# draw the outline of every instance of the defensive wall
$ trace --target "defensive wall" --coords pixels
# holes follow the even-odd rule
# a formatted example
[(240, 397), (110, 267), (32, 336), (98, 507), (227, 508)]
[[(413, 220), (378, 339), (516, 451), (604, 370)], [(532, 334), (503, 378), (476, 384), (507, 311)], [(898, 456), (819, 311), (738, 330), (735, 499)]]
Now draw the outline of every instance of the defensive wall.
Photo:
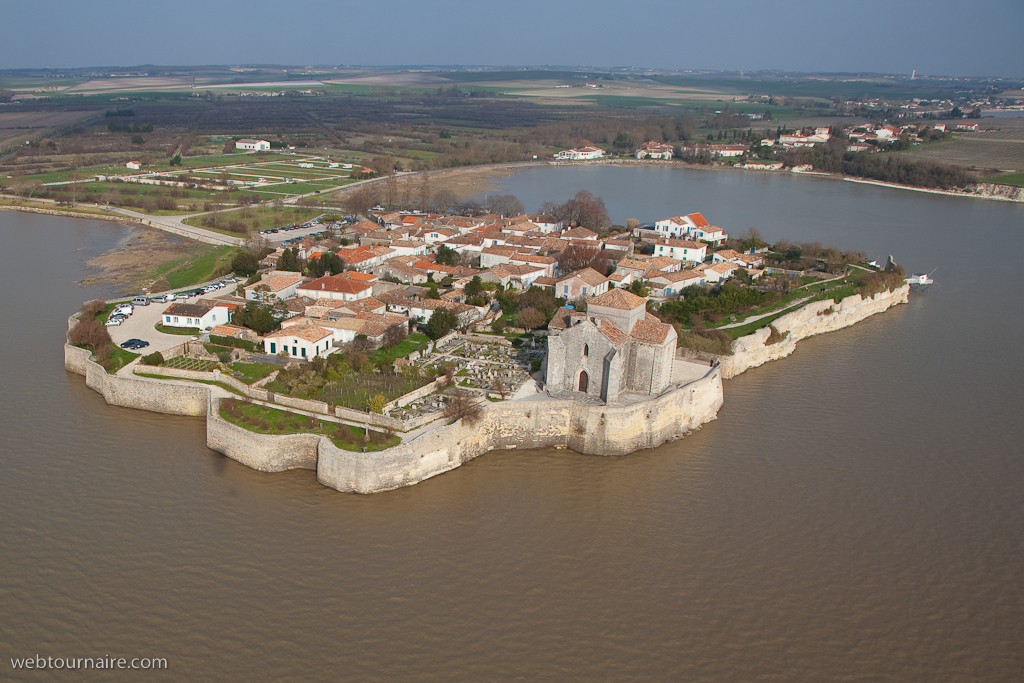
[[(734, 340), (731, 345), (732, 355), (718, 355), (681, 348), (677, 351), (680, 357), (717, 362), (722, 369), (724, 379), (730, 379), (750, 369), (792, 354), (796, 349), (797, 342), (808, 337), (842, 329), (899, 304), (908, 303), (909, 285), (904, 285), (891, 291), (884, 291), (866, 298), (857, 293), (838, 301), (828, 299), (809, 303), (794, 311), (779, 317), (771, 325)], [(771, 342), (770, 328), (774, 328), (783, 338)]]
[[(667, 390), (659, 396), (628, 405), (592, 405), (570, 400), (484, 403), (478, 416), (440, 425), (389, 449), (375, 452), (348, 451), (337, 447), (328, 437), (310, 434), (264, 435), (239, 427), (221, 418), (210, 386), (124, 375), (110, 375), (83, 349), (65, 344), (65, 368), (86, 377), (86, 385), (100, 393), (109, 404), (171, 414), (207, 417), (207, 446), (253, 469), (270, 473), (296, 468), (315, 469), (319, 483), (344, 492), (373, 493), (415, 484), (496, 449), (567, 448), (583, 454), (622, 455), (677, 439), (715, 418), (724, 401), (723, 380), (793, 352), (799, 339), (843, 328), (908, 300), (909, 285), (866, 298), (856, 294), (837, 303), (831, 300), (813, 302), (779, 318), (771, 325), (783, 337), (770, 344), (771, 329), (767, 328), (733, 341), (733, 355), (712, 357), (716, 362), (701, 379)], [(335, 408), (336, 416), (387, 426), (388, 417)], [(219, 373), (219, 380), (237, 388), (261, 392)], [(320, 414), (331, 413), (317, 405), (294, 405)], [(76, 323), (77, 315), (69, 319), (69, 329)], [(167, 369), (154, 367), (154, 374)]]

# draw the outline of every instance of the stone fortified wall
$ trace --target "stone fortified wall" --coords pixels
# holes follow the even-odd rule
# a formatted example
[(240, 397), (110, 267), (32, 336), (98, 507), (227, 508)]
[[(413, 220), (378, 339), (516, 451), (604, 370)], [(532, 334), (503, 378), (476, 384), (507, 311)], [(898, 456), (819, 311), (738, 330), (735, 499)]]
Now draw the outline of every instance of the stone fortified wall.
[(749, 369), (789, 355), (795, 351), (797, 342), (808, 337), (845, 328), (891, 307), (908, 301), (909, 285), (905, 285), (892, 291), (884, 291), (867, 298), (857, 294), (845, 298), (837, 303), (830, 299), (810, 303), (775, 320), (772, 325), (784, 338), (776, 344), (765, 344), (771, 333), (767, 326), (732, 342), (732, 356), (718, 356), (725, 380), (734, 377)]
[[(65, 368), (86, 377), (86, 384), (104, 397), (108, 404), (170, 414), (206, 416), (208, 447), (256, 470), (274, 472), (296, 468), (315, 469), (320, 483), (341, 491), (372, 493), (415, 484), (495, 449), (565, 447), (584, 454), (623, 455), (642, 448), (651, 448), (679, 437), (715, 418), (724, 400), (721, 369), (712, 367), (705, 377), (646, 401), (627, 406), (592, 406), (572, 401), (486, 403), (479, 419), (436, 427), (416, 438), (384, 451), (365, 453), (338, 449), (329, 438), (316, 435), (262, 435), (234, 425), (219, 417), (208, 386), (170, 380), (107, 374), (104, 368), (92, 360), (88, 351), (65, 343)], [(75, 315), (69, 321), (69, 328), (76, 322)]]
[[(855, 295), (836, 303), (831, 300), (813, 302), (777, 319), (772, 325), (784, 338), (777, 343), (765, 344), (770, 334), (768, 327), (733, 342), (733, 355), (722, 358), (704, 377), (646, 401), (626, 406), (592, 406), (573, 401), (513, 402), (486, 404), (480, 418), (437, 427), (418, 437), (384, 451), (365, 453), (338, 449), (329, 438), (315, 435), (261, 435), (231, 424), (217, 414), (208, 386), (137, 377), (110, 375), (89, 357), (89, 351), (65, 344), (65, 368), (86, 377), (86, 383), (111, 404), (179, 415), (206, 415), (208, 447), (256, 470), (274, 472), (295, 468), (315, 469), (319, 483), (343, 492), (373, 493), (411, 485), (452, 469), (493, 449), (565, 447), (584, 454), (624, 455), (642, 448), (652, 448), (679, 437), (715, 418), (724, 400), (722, 380), (792, 353), (801, 338), (841, 329), (908, 300), (909, 285), (868, 298)], [(71, 316), (69, 330), (77, 318)]]

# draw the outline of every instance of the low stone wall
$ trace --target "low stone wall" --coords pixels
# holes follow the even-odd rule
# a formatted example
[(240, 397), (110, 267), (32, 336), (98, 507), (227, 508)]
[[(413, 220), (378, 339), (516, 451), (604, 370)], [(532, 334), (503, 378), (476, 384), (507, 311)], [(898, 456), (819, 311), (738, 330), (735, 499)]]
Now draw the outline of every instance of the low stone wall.
[(210, 381), (217, 381), (221, 378), (213, 371), (198, 371), (162, 366), (153, 366), (142, 364), (136, 364), (133, 368), (133, 373), (141, 373), (159, 375), (184, 379)]
[(327, 403), (320, 401), (301, 399), (273, 394), (273, 399), (274, 403), (287, 407), (322, 414), (330, 414), (330, 407)]
[(393, 401), (386, 404), (384, 410), (387, 412), (395, 408), (403, 407), (418, 399), (428, 395), (438, 390), (441, 386), (443, 379), (440, 378), (426, 385), (401, 396)]

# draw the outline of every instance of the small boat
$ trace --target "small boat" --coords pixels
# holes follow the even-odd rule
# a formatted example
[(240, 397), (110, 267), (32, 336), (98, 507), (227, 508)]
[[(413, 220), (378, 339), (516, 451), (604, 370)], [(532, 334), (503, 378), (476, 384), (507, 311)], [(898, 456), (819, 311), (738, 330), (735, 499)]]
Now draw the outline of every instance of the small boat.
[(912, 291), (927, 289), (935, 281), (931, 278), (931, 274), (920, 273), (916, 273), (909, 277), (905, 278), (905, 282), (909, 284)]

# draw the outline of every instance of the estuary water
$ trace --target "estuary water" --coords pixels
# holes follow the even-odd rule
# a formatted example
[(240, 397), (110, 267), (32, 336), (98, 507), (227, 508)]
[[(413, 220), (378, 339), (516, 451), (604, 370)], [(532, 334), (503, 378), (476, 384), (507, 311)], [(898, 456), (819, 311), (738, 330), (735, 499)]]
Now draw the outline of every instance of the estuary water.
[[(414, 487), (373, 496), (343, 495), (320, 486), (311, 471), (259, 474), (206, 449), (203, 419), (165, 416), (108, 406), (63, 366), (61, 348), (67, 315), (102, 290), (77, 288), (87, 258), (127, 238), (123, 225), (0, 211), (0, 338), (5, 388), (0, 430), (0, 680), (395, 681), (1015, 681), (1024, 677), (1024, 362), (1020, 276), (1024, 246), (1024, 205), (922, 194), (817, 178), (654, 168), (585, 167), (528, 170), (503, 181), (531, 210), (585, 188), (605, 198), (616, 223), (699, 211), (731, 233), (756, 227), (769, 239), (819, 240), (883, 257), (891, 252), (911, 271), (936, 269), (933, 290), (847, 330), (806, 340), (792, 356), (727, 381), (720, 418), (683, 440), (624, 457), (602, 458), (555, 450), (493, 453)], [(33, 672), (12, 670), (10, 657), (166, 657), (167, 672)]]

